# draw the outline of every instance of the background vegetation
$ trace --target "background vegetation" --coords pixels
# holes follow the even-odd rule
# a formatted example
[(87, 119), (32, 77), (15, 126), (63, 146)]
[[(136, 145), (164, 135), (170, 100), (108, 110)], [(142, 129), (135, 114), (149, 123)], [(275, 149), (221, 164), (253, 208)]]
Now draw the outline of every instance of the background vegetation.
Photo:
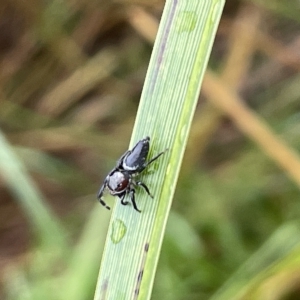
[[(163, 5), (163, 1), (115, 1), (73, 0), (35, 1), (3, 0), (0, 4), (0, 167), (0, 257), (1, 299), (92, 299), (110, 213), (95, 202), (95, 194), (106, 173), (128, 146), (144, 78)], [(227, 1), (213, 50), (194, 121), (168, 225), (154, 288), (153, 299), (299, 299), (300, 268), (299, 263), (300, 247), (299, 162), (299, 106), (300, 32), (299, 3), (295, 1)]]

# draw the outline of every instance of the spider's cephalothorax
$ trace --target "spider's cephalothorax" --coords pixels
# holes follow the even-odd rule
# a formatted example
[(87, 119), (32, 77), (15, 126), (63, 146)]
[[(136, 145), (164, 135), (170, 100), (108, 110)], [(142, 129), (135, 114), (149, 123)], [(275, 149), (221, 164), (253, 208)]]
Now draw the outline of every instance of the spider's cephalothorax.
[(108, 209), (111, 208), (106, 204), (102, 198), (105, 188), (107, 188), (111, 195), (118, 196), (121, 200), (121, 204), (125, 205), (129, 202), (124, 200), (128, 193), (133, 206), (136, 211), (141, 212), (137, 207), (135, 200), (135, 186), (142, 186), (145, 190), (149, 196), (153, 198), (147, 186), (143, 182), (134, 180), (134, 177), (139, 174), (154, 161), (160, 157), (166, 150), (153, 157), (150, 161), (146, 161), (149, 150), (150, 137), (146, 137), (138, 142), (133, 149), (125, 152), (118, 161), (116, 167), (108, 174), (101, 187), (98, 193), (97, 197), (100, 203)]

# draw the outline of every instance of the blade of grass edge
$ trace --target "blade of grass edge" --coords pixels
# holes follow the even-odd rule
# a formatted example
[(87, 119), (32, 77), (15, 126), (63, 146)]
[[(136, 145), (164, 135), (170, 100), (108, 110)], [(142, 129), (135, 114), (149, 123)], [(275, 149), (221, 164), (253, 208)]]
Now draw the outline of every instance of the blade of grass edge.
[(204, 74), (215, 34), (225, 1), (221, 0), (206, 1), (192, 0), (170, 1), (166, 3), (148, 70), (132, 137), (130, 147), (140, 139), (148, 135), (151, 137), (151, 147), (149, 157), (153, 156), (164, 149), (169, 148), (168, 152), (151, 166), (150, 170), (156, 169), (155, 173), (142, 175), (141, 180), (148, 175), (145, 181), (154, 195), (153, 201), (144, 193), (137, 191), (136, 195), (138, 207), (143, 210), (141, 214), (134, 211), (131, 205), (123, 206), (117, 201), (110, 224), (94, 300), (107, 299), (146, 299), (150, 298), (166, 224), (191, 124), (197, 102), (202, 79)]

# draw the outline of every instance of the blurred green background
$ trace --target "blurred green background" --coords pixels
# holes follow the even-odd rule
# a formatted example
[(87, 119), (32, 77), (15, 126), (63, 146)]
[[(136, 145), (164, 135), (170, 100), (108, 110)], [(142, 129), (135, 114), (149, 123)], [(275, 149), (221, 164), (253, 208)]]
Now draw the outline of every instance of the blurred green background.
[[(120, 155), (127, 149), (152, 48), (163, 7), (163, 1), (129, 0), (102, 1), (88, 0), (65, 0), (43, 1), (2, 0), (0, 4), (0, 158), (0, 299), (92, 299), (94, 291), (110, 213), (96, 202), (96, 193), (103, 179)], [(297, 154), (300, 144), (299, 110), (300, 106), (300, 1), (251, 0), (245, 1), (227, 1), (213, 48), (209, 68), (226, 88), (239, 96), (245, 110), (252, 118), (246, 119), (235, 110), (229, 111), (220, 109), (223, 98), (210, 94), (209, 80), (201, 93), (170, 216), (154, 286), (153, 299), (234, 299), (225, 291), (234, 290), (235, 299), (300, 299), (300, 209), (299, 192), (300, 180), (297, 176), (299, 160)], [(239, 125), (239, 118), (243, 118), (251, 129), (253, 120), (262, 120), (269, 125), (269, 135), (281, 145), (287, 145), (283, 154), (275, 148), (273, 157), (259, 141), (264, 139), (259, 129), (249, 133)], [(111, 206), (114, 200), (108, 197)]]

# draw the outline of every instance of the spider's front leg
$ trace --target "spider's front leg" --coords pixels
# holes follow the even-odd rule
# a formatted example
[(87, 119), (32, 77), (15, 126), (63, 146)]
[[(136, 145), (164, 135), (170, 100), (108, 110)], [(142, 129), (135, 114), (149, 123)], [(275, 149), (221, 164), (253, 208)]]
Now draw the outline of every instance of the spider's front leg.
[(121, 204), (123, 205), (127, 205), (129, 202), (124, 200), (126, 195), (126, 192), (125, 192), (122, 194), (118, 195), (121, 200)]
[(107, 186), (108, 180), (108, 178), (106, 178), (98, 192), (97, 196), (98, 200), (103, 206), (109, 210), (110, 210), (110, 208), (105, 202), (102, 198), (104, 191)]

